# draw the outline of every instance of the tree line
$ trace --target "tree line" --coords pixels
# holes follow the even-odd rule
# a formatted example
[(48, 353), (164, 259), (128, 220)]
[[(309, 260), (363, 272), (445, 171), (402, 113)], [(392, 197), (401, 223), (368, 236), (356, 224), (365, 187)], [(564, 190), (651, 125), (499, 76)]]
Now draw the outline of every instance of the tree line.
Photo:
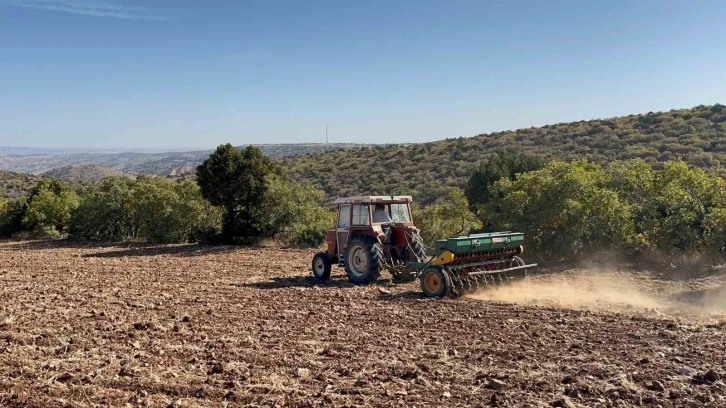
[(495, 155), (492, 159), (482, 162), (470, 177), (465, 189), (455, 189), (443, 200), (418, 212), (418, 219), (424, 229), (433, 225), (433, 235), (426, 234), (427, 241), (442, 237), (471, 232), (516, 231), (524, 232), (528, 248), (543, 257), (572, 257), (613, 250), (629, 255), (652, 253), (675, 255), (706, 254), (720, 256), (726, 255), (726, 179), (680, 161), (668, 161), (658, 168), (640, 158), (603, 165), (582, 159), (570, 161), (550, 160), (540, 156), (508, 152)]
[(254, 147), (241, 150), (229, 144), (220, 146), (197, 170), (197, 181), (170, 181), (159, 177), (140, 176), (135, 179), (123, 176), (106, 178), (100, 182), (75, 189), (60, 180), (42, 179), (27, 197), (0, 203), (0, 236), (57, 237), (98, 241), (114, 241), (137, 240), (159, 243), (175, 243), (194, 242), (201, 243), (254, 244), (267, 237), (289, 245), (318, 245), (324, 238), (324, 231), (332, 222), (333, 212), (322, 205), (323, 195), (309, 185), (297, 183), (290, 179), (283, 170)]
[[(594, 252), (616, 250), (635, 255), (656, 251), (672, 254), (701, 254), (726, 255), (726, 179), (680, 161), (668, 161), (657, 167), (639, 158), (602, 165), (584, 159), (565, 161), (534, 154), (503, 152), (479, 163), (463, 188), (451, 188), (428, 205), (414, 204), (414, 219), (428, 245), (439, 239), (468, 233), (514, 230), (524, 232), (528, 248), (543, 257), (574, 257)], [(26, 198), (0, 203), (0, 235), (11, 236), (19, 233), (40, 237), (64, 236), (74, 239), (105, 241), (140, 240), (161, 243), (194, 242), (250, 245), (268, 237), (283, 244), (317, 246), (324, 244), (325, 230), (334, 225), (335, 211), (324, 205), (324, 194), (311, 185), (294, 182), (282, 167), (252, 146), (240, 150), (229, 144), (221, 146), (196, 169), (196, 181), (172, 181), (154, 177), (112, 177), (78, 190), (57, 180), (41, 180)]]

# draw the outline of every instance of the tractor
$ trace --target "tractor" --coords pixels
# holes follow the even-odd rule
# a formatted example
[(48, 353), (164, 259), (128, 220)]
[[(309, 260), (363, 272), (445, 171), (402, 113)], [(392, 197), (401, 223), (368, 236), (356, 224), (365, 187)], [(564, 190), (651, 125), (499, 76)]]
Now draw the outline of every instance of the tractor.
[(344, 268), (349, 280), (358, 285), (368, 284), (376, 280), (383, 270), (388, 270), (396, 281), (420, 280), (423, 293), (426, 297), (440, 298), (445, 296), (458, 297), (482, 287), (505, 284), (526, 277), (528, 270), (538, 264), (526, 264), (520, 257), (524, 250), (523, 246), (524, 234), (510, 231), (473, 234), (436, 240), (432, 253), (428, 255), (419, 231), (413, 224), (410, 205), (412, 201), (411, 196), (362, 196), (337, 199), (337, 225), (326, 232), (327, 250), (316, 254), (312, 262), (312, 273), (316, 279), (325, 280), (330, 278), (332, 263)]
[(395, 280), (404, 281), (415, 279), (415, 270), (406, 265), (412, 262), (424, 262), (427, 254), (418, 230), (413, 223), (410, 205), (412, 201), (412, 196), (361, 196), (340, 198), (335, 201), (337, 208), (337, 222), (335, 228), (326, 231), (327, 250), (314, 255), (312, 266), (313, 275), (319, 280), (329, 280), (333, 263), (344, 268), (349, 280), (356, 284), (367, 284), (376, 280), (384, 269), (389, 271)]

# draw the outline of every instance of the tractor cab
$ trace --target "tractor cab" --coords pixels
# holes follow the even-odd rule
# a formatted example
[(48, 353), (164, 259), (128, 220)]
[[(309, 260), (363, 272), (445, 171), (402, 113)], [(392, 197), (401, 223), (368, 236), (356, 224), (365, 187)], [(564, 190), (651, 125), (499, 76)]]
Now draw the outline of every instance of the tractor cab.
[(314, 261), (313, 270), (316, 277), (326, 279), (330, 272), (330, 264), (334, 263), (345, 268), (351, 281), (358, 283), (367, 283), (375, 279), (382, 269), (388, 269), (396, 277), (400, 277), (398, 272), (406, 262), (414, 262), (424, 257), (425, 253), (422, 241), (412, 219), (411, 206), (412, 196), (357, 196), (340, 198), (335, 201), (337, 209), (337, 218), (336, 225), (326, 233), (327, 250), (317, 255)]

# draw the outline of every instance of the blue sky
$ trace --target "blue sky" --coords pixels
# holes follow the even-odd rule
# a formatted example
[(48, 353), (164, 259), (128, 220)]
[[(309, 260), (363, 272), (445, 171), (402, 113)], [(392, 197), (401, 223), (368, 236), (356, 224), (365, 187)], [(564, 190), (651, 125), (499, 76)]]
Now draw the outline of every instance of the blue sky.
[(221, 144), (321, 142), (328, 122), (331, 142), (380, 143), (419, 142), (555, 123), (726, 102), (726, 2), (608, 1), (604, 2), (478, 1), (244, 1), (0, 0), (0, 146), (138, 148), (212, 147)]

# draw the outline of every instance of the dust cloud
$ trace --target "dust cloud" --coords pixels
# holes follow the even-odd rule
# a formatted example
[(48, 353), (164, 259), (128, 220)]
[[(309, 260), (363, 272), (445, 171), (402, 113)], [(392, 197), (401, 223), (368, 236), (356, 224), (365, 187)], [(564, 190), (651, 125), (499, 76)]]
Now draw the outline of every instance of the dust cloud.
[(472, 293), (466, 296), (471, 299), (529, 305), (608, 311), (649, 310), (659, 312), (697, 314), (726, 314), (726, 285), (714, 283), (710, 285), (691, 282), (656, 280), (641, 274), (592, 269), (580, 270), (581, 271), (534, 277), (508, 285), (490, 288)]

